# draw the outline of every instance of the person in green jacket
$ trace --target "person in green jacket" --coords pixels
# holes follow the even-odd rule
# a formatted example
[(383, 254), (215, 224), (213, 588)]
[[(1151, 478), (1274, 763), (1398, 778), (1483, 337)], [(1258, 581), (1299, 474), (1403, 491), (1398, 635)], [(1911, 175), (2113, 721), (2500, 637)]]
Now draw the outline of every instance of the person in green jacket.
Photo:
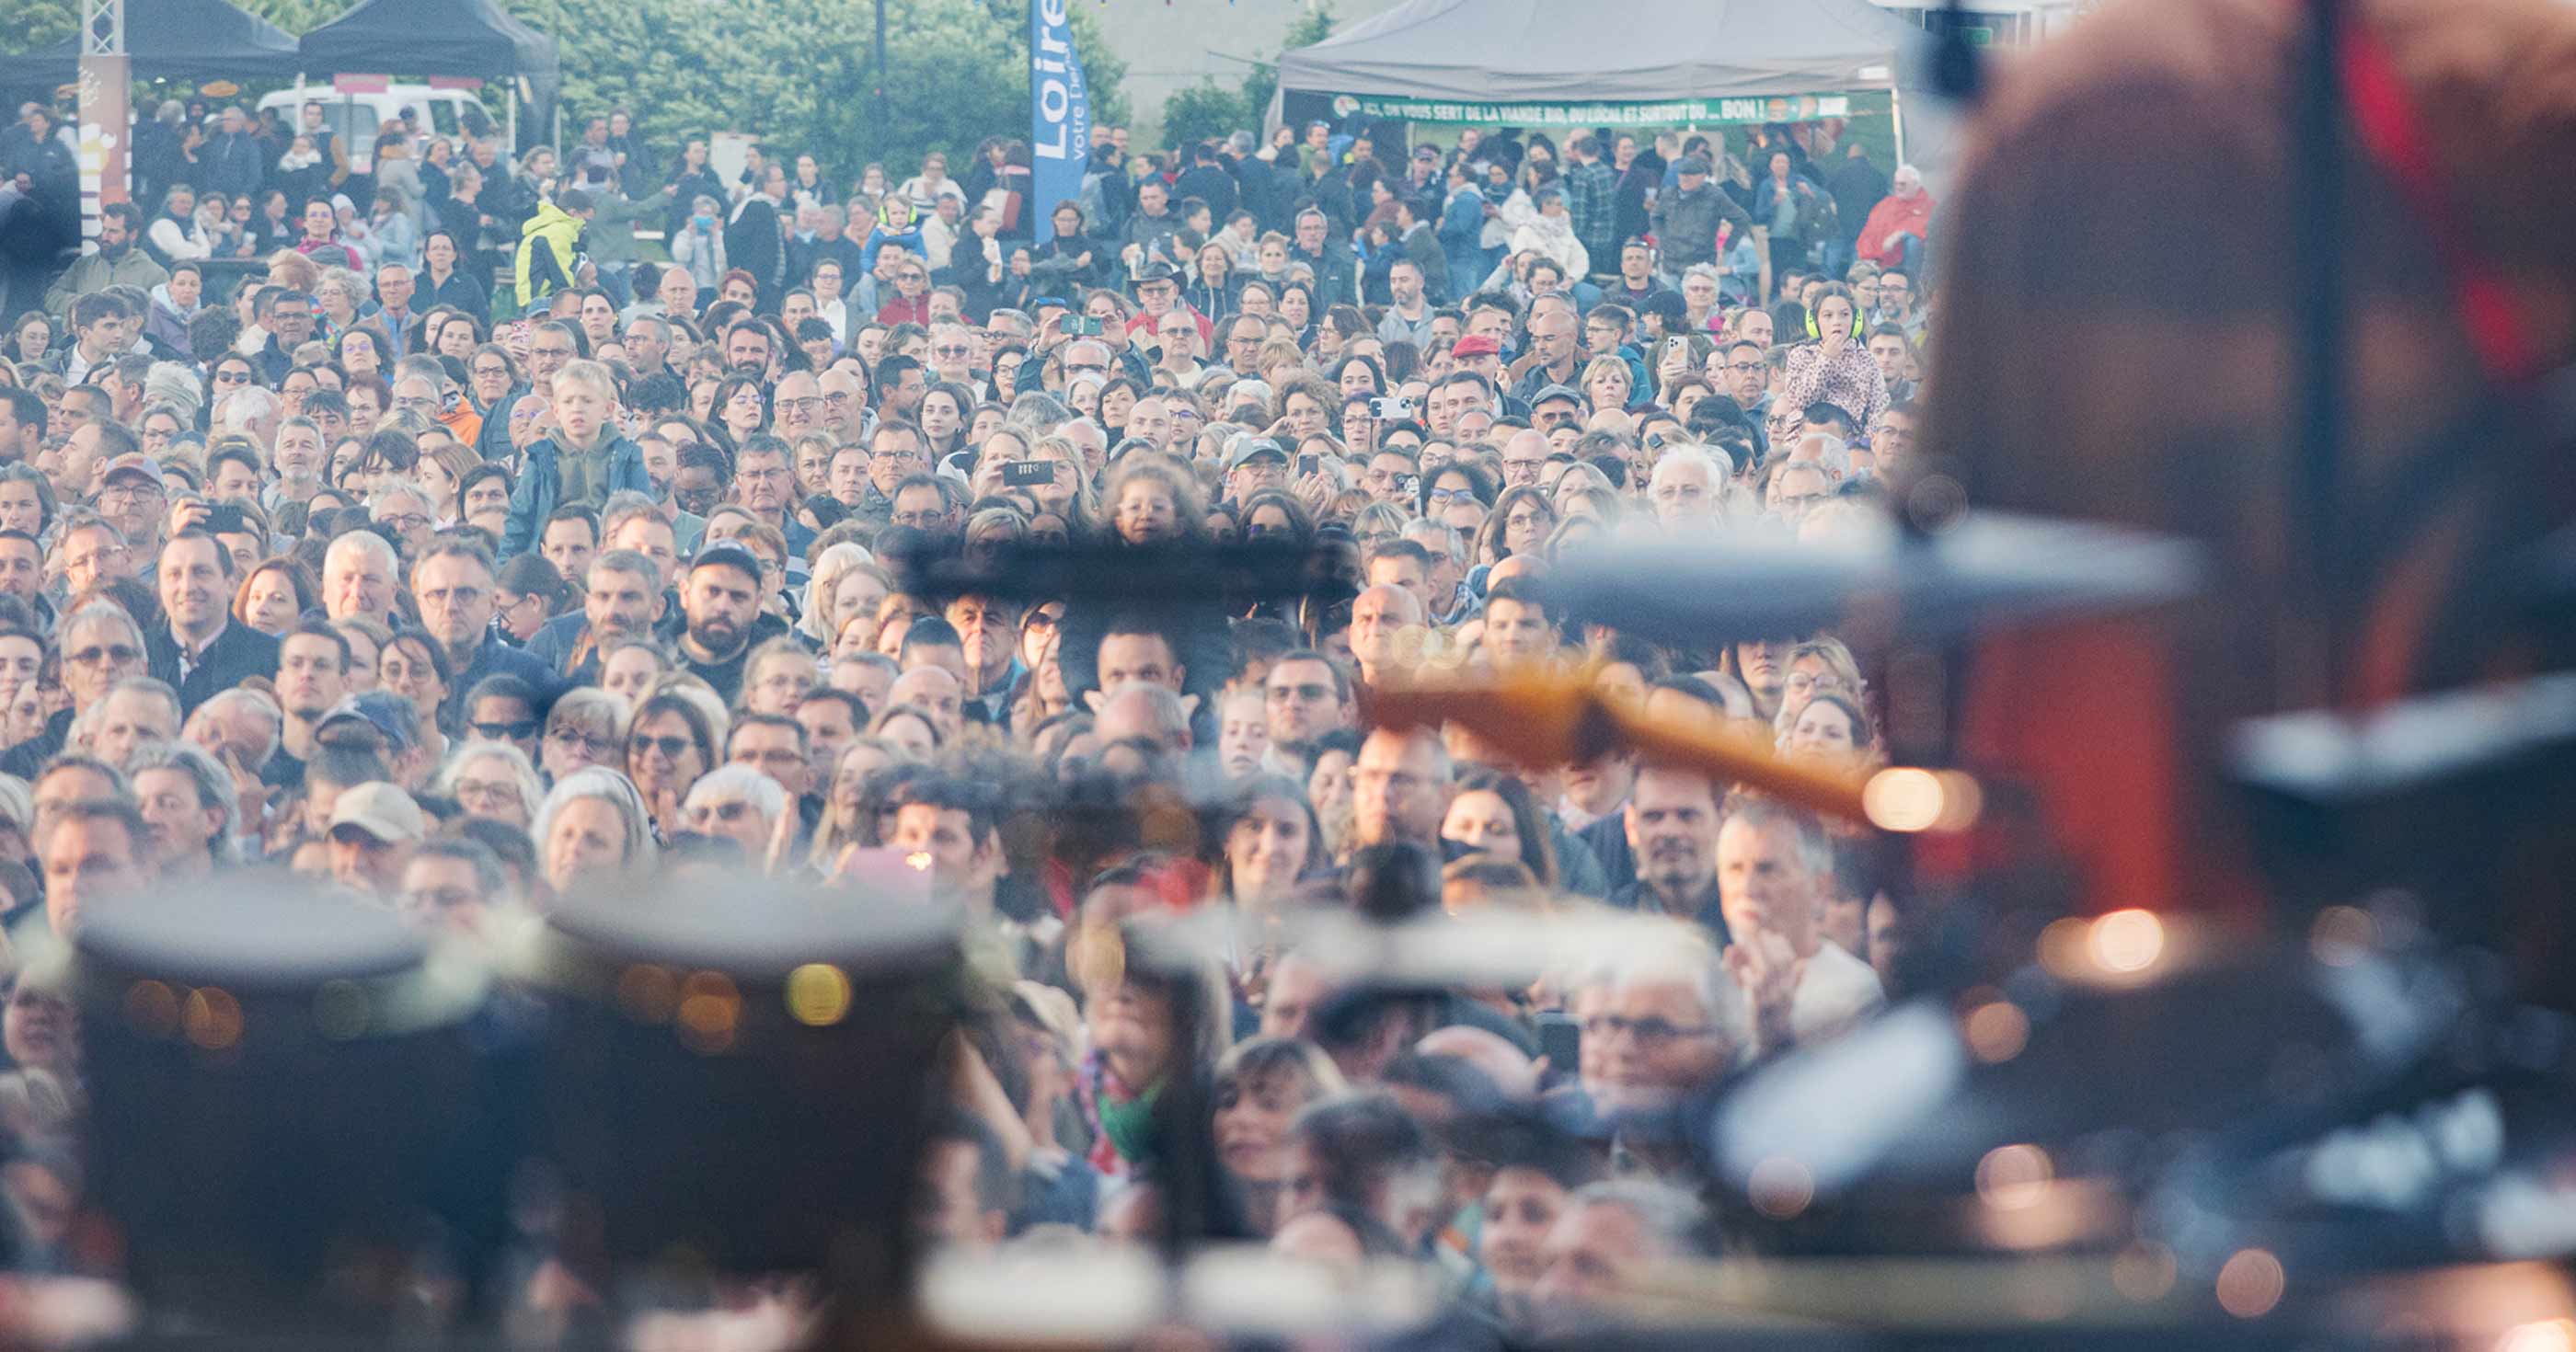
[(516, 259), (515, 280), (521, 310), (528, 311), (546, 296), (575, 286), (578, 263), (577, 244), (588, 221), (596, 214), (592, 197), (579, 188), (565, 189), (553, 201), (542, 202), (524, 225)]

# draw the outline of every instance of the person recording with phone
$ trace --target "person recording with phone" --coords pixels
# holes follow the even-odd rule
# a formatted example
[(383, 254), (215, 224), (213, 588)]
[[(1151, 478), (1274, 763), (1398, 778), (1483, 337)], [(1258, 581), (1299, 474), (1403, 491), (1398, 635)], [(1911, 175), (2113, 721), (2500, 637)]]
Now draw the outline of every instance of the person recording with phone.
[(697, 287), (701, 303), (712, 297), (728, 266), (722, 227), (722, 210), (715, 197), (700, 193), (694, 200), (691, 213), (671, 239), (669, 247), (674, 262), (685, 270)]

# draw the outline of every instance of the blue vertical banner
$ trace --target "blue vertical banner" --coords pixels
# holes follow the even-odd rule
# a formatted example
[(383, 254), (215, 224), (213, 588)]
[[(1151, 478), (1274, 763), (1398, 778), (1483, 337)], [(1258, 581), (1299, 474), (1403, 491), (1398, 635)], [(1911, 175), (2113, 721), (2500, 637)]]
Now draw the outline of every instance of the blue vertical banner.
[(1069, 0), (1031, 0), (1031, 95), (1033, 191), (1029, 206), (1034, 240), (1042, 244), (1052, 236), (1052, 214), (1057, 203), (1079, 198), (1087, 167), (1091, 128), (1086, 87), (1069, 20)]

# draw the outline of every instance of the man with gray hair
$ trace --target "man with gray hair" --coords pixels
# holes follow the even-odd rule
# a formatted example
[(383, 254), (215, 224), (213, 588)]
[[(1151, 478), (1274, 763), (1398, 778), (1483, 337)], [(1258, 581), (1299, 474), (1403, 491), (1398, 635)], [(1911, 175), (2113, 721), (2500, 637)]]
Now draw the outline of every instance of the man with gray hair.
[(1790, 462), (1813, 464), (1823, 472), (1832, 483), (1839, 484), (1850, 475), (1852, 466), (1848, 443), (1832, 434), (1823, 432), (1808, 432), (1797, 439), (1788, 450)]
[(183, 881), (203, 878), (232, 860), (236, 810), (233, 776), (198, 746), (182, 741), (146, 744), (131, 754), (127, 766), (136, 799), (150, 832), (154, 861), (163, 879)]
[(198, 706), (183, 722), (182, 738), (221, 762), (227, 760), (251, 777), (260, 778), (282, 743), (284, 714), (278, 701), (258, 690), (235, 687), (221, 691)]
[(1649, 1123), (1695, 1092), (1709, 1086), (1752, 1053), (1753, 1012), (1704, 932), (1677, 922), (1659, 922), (1652, 945), (1643, 942), (1578, 995), (1581, 1086), (1599, 1120), (1621, 1129)]
[(120, 679), (145, 675), (148, 655), (143, 632), (123, 609), (107, 601), (90, 602), (62, 621), (57, 633), (57, 650), (61, 658), (63, 686), (72, 699), (72, 707), (55, 713), (41, 733), (0, 754), (0, 771), (32, 782), (51, 758), (77, 742), (75, 725), (79, 716), (101, 702)]
[(140, 675), (123, 678), (110, 687), (105, 697), (85, 710), (77, 719), (75, 741), (106, 762), (130, 774), (133, 757), (147, 744), (170, 742), (178, 737), (182, 721), (179, 695), (167, 682)]
[(1176, 755), (1185, 755), (1193, 749), (1194, 739), (1190, 726), (1189, 707), (1180, 694), (1166, 686), (1142, 680), (1129, 680), (1095, 696), (1095, 734), (1103, 744), (1130, 739), (1144, 739)]
[(1730, 799), (1716, 843), (1717, 880), (1728, 939), (1724, 962), (1752, 1000), (1757, 1045), (1765, 1053), (1840, 1031), (1885, 1003), (1884, 990), (1870, 965), (1840, 947), (1822, 933), (1823, 909), (1834, 892), (1834, 864), (1822, 827), (1812, 814), (1771, 799), (1740, 796)]
[(274, 442), (282, 407), (276, 395), (262, 386), (248, 385), (220, 398), (213, 415), (217, 434), (237, 434), (250, 437), (265, 450)]
[(393, 546), (381, 535), (369, 530), (354, 530), (336, 537), (325, 552), (323, 575), (323, 601), (327, 616), (334, 621), (362, 615), (390, 628), (401, 628), (395, 613), (398, 561)]
[(736, 842), (743, 848), (746, 863), (756, 867), (763, 863), (781, 816), (788, 811), (789, 801), (783, 786), (756, 766), (739, 762), (723, 765), (699, 778), (691, 787), (682, 806), (690, 831)]
[(1640, 1293), (1655, 1268), (1689, 1259), (1698, 1251), (1705, 1210), (1687, 1192), (1663, 1183), (1630, 1179), (1590, 1183), (1572, 1193), (1541, 1247), (1542, 1274), (1531, 1292), (1534, 1316), (1543, 1330), (1557, 1334), (1615, 1317), (1612, 1307), (1621, 1296)]
[(1705, 449), (1692, 445), (1665, 447), (1651, 474), (1648, 494), (1656, 519), (1670, 532), (1716, 527), (1724, 524), (1724, 487), (1728, 478)]

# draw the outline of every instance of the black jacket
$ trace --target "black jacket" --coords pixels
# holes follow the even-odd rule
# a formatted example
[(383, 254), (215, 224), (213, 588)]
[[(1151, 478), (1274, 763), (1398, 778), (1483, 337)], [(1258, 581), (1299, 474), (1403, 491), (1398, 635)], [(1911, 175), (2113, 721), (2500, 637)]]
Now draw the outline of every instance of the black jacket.
[(1239, 188), (1233, 177), (1215, 164), (1201, 164), (1193, 167), (1180, 175), (1174, 186), (1174, 200), (1196, 197), (1210, 208), (1214, 227), (1221, 227), (1238, 205)]
[(203, 658), (182, 676), (179, 645), (166, 627), (155, 628), (147, 637), (148, 674), (171, 684), (179, 692), (183, 718), (211, 697), (254, 676), (273, 679), (278, 669), (280, 640), (238, 622), (229, 620), (207, 649)]
[(1697, 920), (1721, 947), (1728, 940), (1728, 930), (1721, 910), (1718, 886), (1714, 878), (1686, 915), (1665, 910), (1661, 898), (1641, 881), (1613, 891), (1607, 903), (1616, 909), (1671, 915), (1676, 918)]

